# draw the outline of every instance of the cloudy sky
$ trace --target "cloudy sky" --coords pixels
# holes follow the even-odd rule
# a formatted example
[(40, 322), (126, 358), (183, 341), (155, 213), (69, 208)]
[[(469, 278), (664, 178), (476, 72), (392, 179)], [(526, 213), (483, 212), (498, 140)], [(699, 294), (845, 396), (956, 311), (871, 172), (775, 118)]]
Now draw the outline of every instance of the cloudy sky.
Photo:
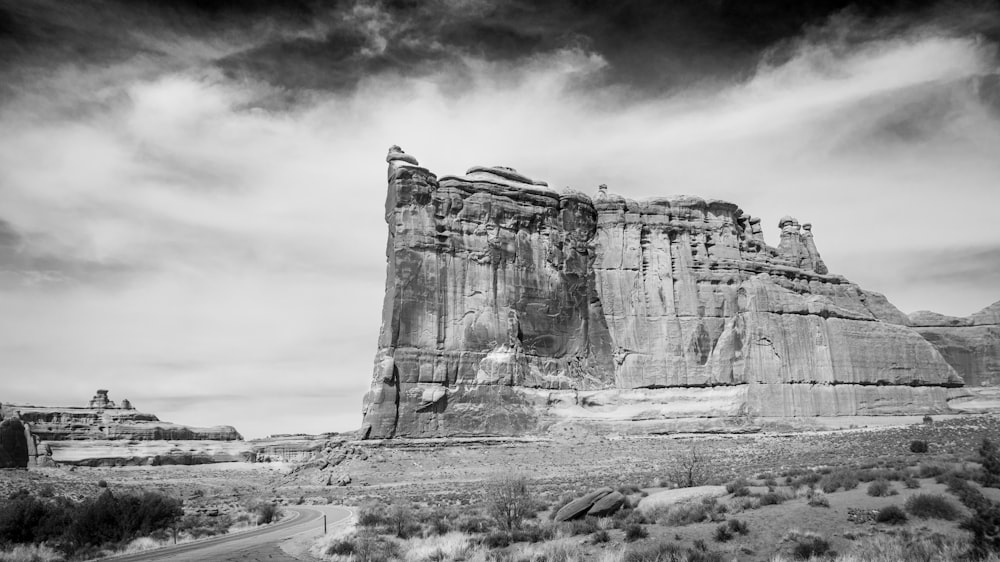
[(730, 200), (763, 219), (768, 242), (777, 244), (777, 218), (786, 214), (814, 223), (815, 239), (830, 270), (885, 295), (906, 313), (924, 309), (964, 316), (1000, 299), (1000, 81), (997, 77), (1000, 11), (990, 2), (734, 0), (623, 1), (563, 0), (226, 1), (0, 0), (0, 401), (80, 406), (100, 387), (164, 419), (194, 425), (232, 424), (248, 436), (357, 429), (375, 349), (385, 271), (385, 149), (397, 143), (439, 175), (460, 173), (472, 165), (507, 165), (551, 185), (593, 192), (601, 182), (629, 197), (685, 193)]

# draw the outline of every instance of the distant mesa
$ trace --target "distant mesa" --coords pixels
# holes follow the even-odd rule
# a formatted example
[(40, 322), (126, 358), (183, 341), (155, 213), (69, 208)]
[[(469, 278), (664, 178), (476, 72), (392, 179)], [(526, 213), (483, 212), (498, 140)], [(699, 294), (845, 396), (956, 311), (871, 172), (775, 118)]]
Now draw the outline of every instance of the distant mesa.
[(574, 190), (556, 190), (508, 167), (471, 167), (464, 176), (439, 176), (416, 165), (417, 159), (395, 146), (389, 150), (386, 213), (388, 235), (386, 295), (371, 387), (365, 398), (363, 434), (369, 438), (535, 435), (566, 424), (626, 433), (701, 430), (745, 431), (762, 419), (943, 413), (974, 410), (976, 390), (970, 384), (1000, 384), (998, 315), (987, 310), (971, 319), (909, 318), (881, 296), (830, 272), (820, 254), (812, 225), (787, 215), (779, 220), (780, 240), (775, 248), (765, 242), (760, 220), (730, 202), (685, 195), (631, 200), (601, 184), (593, 198)]
[[(100, 465), (141, 464), (194, 464), (240, 460), (247, 456), (249, 447), (242, 443), (242, 436), (231, 425), (201, 428), (160, 421), (155, 415), (137, 411), (126, 398), (119, 407), (110, 399), (108, 389), (99, 389), (85, 407), (64, 407), (0, 404), (0, 448), (8, 452), (0, 454), (0, 467), (15, 466), (67, 464)], [(20, 431), (26, 452), (21, 456), (20, 441), (15, 436)], [(189, 446), (179, 448), (174, 442), (188, 442)], [(13, 461), (9, 460), (13, 450), (18, 454)]]

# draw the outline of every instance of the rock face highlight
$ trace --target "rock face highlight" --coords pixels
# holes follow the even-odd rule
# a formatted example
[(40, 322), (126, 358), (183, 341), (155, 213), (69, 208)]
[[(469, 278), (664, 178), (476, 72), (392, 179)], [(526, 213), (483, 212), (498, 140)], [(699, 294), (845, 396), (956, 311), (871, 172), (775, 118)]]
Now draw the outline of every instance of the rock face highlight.
[(840, 276), (828, 273), (814, 241), (811, 226), (786, 216), (779, 221), (781, 240), (777, 248), (765, 245), (760, 221), (728, 202), (684, 196), (635, 201), (612, 194), (603, 185), (593, 199), (573, 190), (557, 191), (505, 167), (473, 167), (463, 176), (437, 177), (397, 147), (390, 148), (386, 218), (389, 227), (387, 285), (371, 392), (366, 395), (363, 434), (370, 438), (530, 434), (561, 421), (602, 424), (630, 421), (654, 431), (681, 419), (947, 412), (948, 389), (964, 382), (935, 348), (910, 327), (882, 320), (891, 306)]

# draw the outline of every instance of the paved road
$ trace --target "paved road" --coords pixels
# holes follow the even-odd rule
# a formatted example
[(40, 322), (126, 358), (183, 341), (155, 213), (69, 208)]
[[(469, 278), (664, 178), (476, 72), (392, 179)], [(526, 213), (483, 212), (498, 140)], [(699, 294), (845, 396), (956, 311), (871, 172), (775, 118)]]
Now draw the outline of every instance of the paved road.
[(288, 513), (283, 520), (275, 524), (248, 531), (215, 537), (165, 548), (108, 559), (117, 562), (155, 561), (160, 562), (189, 562), (193, 561), (222, 562), (241, 560), (271, 560), (276, 562), (297, 560), (278, 549), (278, 543), (293, 537), (306, 534), (318, 536), (323, 532), (322, 515), (327, 514), (327, 526), (331, 529), (350, 520), (351, 512), (346, 508), (327, 506), (318, 507), (295, 506), (282, 508)]

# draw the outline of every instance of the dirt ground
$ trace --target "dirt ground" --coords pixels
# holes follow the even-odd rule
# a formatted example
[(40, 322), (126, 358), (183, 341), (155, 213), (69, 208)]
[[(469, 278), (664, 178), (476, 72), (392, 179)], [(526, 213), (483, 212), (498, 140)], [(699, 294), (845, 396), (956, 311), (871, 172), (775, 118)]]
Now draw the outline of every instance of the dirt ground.
[[(188, 512), (229, 511), (252, 500), (343, 505), (357, 505), (373, 499), (401, 499), (433, 504), (475, 504), (482, 500), (484, 484), (501, 474), (520, 474), (530, 479), (534, 495), (543, 503), (554, 504), (563, 494), (580, 493), (602, 486), (649, 488), (665, 484), (682, 460), (697, 452), (714, 483), (791, 469), (836, 466), (916, 465), (922, 462), (972, 462), (983, 437), (1000, 441), (1000, 415), (978, 415), (898, 427), (882, 426), (831, 431), (729, 435), (659, 435), (651, 436), (595, 435), (569, 430), (542, 439), (397, 442), (344, 442), (334, 466), (274, 463), (105, 468), (53, 468), (0, 471), (0, 498), (20, 489), (79, 498), (98, 494), (104, 489), (136, 491), (155, 490), (183, 499)], [(853, 490), (830, 493), (828, 508), (809, 506), (804, 497), (734, 515), (746, 521), (752, 532), (721, 544), (711, 537), (718, 523), (702, 523), (677, 527), (650, 526), (652, 538), (662, 536), (689, 546), (702, 539), (712, 549), (732, 553), (742, 560), (764, 560), (781, 547), (781, 538), (791, 529), (822, 531), (836, 551), (846, 551), (853, 541), (868, 534), (889, 531), (873, 523), (858, 524), (847, 521), (847, 508), (874, 509), (891, 504), (902, 505), (912, 493), (945, 492), (933, 479), (924, 479), (915, 491), (894, 482), (898, 495), (878, 498), (867, 496), (864, 482)], [(959, 533), (957, 523), (913, 519), (903, 527), (918, 533)], [(610, 543), (592, 546), (595, 558), (602, 549), (621, 548), (624, 532), (612, 529)], [(909, 446), (913, 439), (929, 440), (929, 453), (910, 453)], [(351, 476), (347, 486), (328, 485), (330, 471)]]

